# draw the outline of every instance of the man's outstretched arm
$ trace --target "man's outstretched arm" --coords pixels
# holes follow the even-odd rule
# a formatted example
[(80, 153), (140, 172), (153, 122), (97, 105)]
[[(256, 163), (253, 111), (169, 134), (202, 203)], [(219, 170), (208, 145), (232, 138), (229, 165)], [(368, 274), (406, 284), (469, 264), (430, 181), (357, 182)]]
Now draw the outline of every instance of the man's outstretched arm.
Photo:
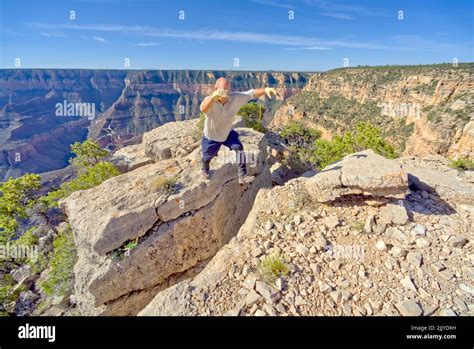
[(253, 97), (259, 98), (265, 94), (270, 98), (272, 98), (272, 95), (277, 96), (277, 92), (276, 92), (275, 88), (267, 87), (265, 88), (263, 88), (255, 89), (253, 95), (255, 96)]
[(232, 95), (236, 98), (236, 102), (239, 107), (240, 107), (248, 103), (250, 99), (259, 98), (265, 94), (271, 99), (272, 95), (277, 96), (276, 90), (274, 88), (266, 87), (267, 88), (252, 89), (248, 91), (242, 92), (236, 92)]

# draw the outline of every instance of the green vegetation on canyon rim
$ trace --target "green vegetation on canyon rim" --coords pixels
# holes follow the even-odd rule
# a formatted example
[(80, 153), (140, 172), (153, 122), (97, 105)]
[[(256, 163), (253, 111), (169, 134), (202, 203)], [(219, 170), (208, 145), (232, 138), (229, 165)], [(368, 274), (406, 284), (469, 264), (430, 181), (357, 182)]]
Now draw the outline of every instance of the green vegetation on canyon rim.
[(405, 124), (404, 120), (397, 121), (382, 115), (381, 107), (372, 101), (367, 101), (362, 103), (354, 99), (350, 99), (346, 97), (337, 95), (331, 96), (327, 98), (323, 98), (315, 91), (303, 91), (288, 100), (303, 111), (304, 118), (320, 125), (329, 130), (340, 130), (341, 133), (355, 128), (358, 123), (370, 123), (378, 128), (382, 136), (391, 138), (396, 147), (403, 151), (406, 141), (413, 131), (413, 124)]
[(54, 295), (52, 294), (63, 296), (67, 294), (71, 294), (74, 285), (73, 282), (73, 268), (77, 259), (73, 235), (69, 227), (68, 228), (60, 232), (53, 242), (53, 251), (49, 264), (51, 268), (45, 280), (40, 283), (40, 286), (45, 293), (49, 296)]
[(474, 170), (474, 161), (473, 159), (465, 158), (458, 158), (460, 159), (453, 160), (451, 161), (450, 166), (451, 167), (457, 169), (461, 171)]
[(52, 208), (57, 207), (59, 200), (66, 197), (72, 193), (79, 190), (85, 190), (96, 186), (106, 180), (121, 173), (116, 169), (114, 165), (108, 162), (100, 161), (109, 153), (105, 150), (101, 149), (97, 142), (91, 140), (87, 140), (81, 143), (77, 142), (71, 145), (71, 152), (76, 155), (70, 161), (71, 165), (77, 168), (79, 174), (76, 178), (64, 183), (57, 189), (49, 192), (45, 197), (41, 198), (45, 205)]
[(387, 158), (395, 159), (398, 155), (394, 147), (383, 138), (378, 128), (368, 123), (359, 122), (353, 131), (347, 131), (341, 136), (336, 136), (329, 140), (325, 140), (320, 138), (321, 133), (304, 125), (302, 122), (294, 121), (290, 121), (280, 132), (280, 136), (286, 140), (290, 150), (290, 154), (287, 164), (290, 168), (294, 168), (300, 172), (310, 169), (316, 169), (321, 170), (328, 165), (332, 163), (340, 160), (345, 156), (352, 153), (367, 149), (372, 149), (377, 153)]
[(41, 194), (40, 176), (36, 174), (27, 174), (18, 178), (10, 178), (4, 182), (0, 183), (0, 242), (6, 243), (18, 236), (22, 235), (25, 230), (25, 221), (33, 215), (40, 224), (46, 224), (48, 229), (52, 228), (48, 215), (49, 211), (57, 207), (59, 200), (78, 190), (83, 190), (91, 188), (120, 173), (110, 162), (100, 161), (109, 153), (99, 147), (95, 141), (87, 140), (82, 143), (77, 142), (70, 147), (75, 156), (70, 163), (77, 168), (78, 177), (64, 183), (57, 189), (52, 190), (45, 195)]
[(2, 262), (1, 269), (3, 273), (0, 283), (0, 305), (2, 309), (2, 314), (7, 315), (8, 304), (14, 301), (18, 295), (26, 287), (14, 288), (15, 283), (8, 273), (13, 269), (25, 263), (30, 267), (32, 273), (39, 274), (48, 268), (48, 273), (39, 283), (40, 290), (49, 296), (63, 296), (68, 295), (72, 292), (73, 268), (76, 260), (75, 247), (72, 233), (69, 227), (58, 230), (53, 222), (58, 219), (58, 201), (76, 191), (92, 188), (109, 178), (118, 175), (119, 171), (110, 163), (101, 160), (109, 153), (100, 148), (96, 141), (87, 140), (82, 143), (77, 142), (70, 146), (72, 151), (76, 156), (69, 161), (77, 170), (77, 177), (64, 183), (57, 189), (52, 190), (44, 196), (41, 190), (41, 183), (39, 174), (27, 174), (17, 178), (11, 178), (0, 184), (0, 242), (4, 245), (9, 245), (21, 248), (28, 247), (38, 247), (39, 239), (51, 236), (52, 244), (52, 249), (47, 251), (38, 251), (34, 257), (16, 258), (8, 258)]
[(260, 104), (255, 102), (251, 102), (241, 108), (237, 114), (241, 116), (243, 121), (244, 121), (245, 127), (253, 128), (257, 131), (264, 133), (267, 131), (263, 124), (263, 117), (266, 108)]

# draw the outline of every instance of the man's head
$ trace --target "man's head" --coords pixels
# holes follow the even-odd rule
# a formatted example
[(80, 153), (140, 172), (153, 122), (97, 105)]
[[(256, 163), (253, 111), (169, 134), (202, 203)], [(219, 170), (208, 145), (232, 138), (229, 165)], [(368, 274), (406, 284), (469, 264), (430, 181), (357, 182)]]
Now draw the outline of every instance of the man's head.
[[(224, 90), (227, 95), (230, 92), (230, 83), (225, 78), (221, 77), (217, 79), (214, 86), (214, 91), (217, 90)], [(220, 103), (225, 104), (228, 100), (229, 99), (228, 96), (224, 97), (221, 97), (219, 100)]]

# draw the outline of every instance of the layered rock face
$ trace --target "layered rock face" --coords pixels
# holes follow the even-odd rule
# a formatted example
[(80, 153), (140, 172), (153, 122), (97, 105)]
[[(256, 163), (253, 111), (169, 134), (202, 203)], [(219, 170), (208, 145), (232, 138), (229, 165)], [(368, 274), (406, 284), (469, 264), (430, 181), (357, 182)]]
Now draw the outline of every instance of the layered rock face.
[[(222, 248), (200, 274), (160, 292), (139, 314), (143, 316), (160, 315), (227, 315), (238, 316), (337, 315), (341, 316), (380, 315), (422, 316), (439, 315), (473, 315), (474, 276), (473, 259), (474, 205), (451, 193), (460, 189), (466, 194), (474, 189), (469, 175), (446, 172), (448, 168), (441, 157), (424, 159), (406, 158), (387, 160), (369, 152), (353, 154), (331, 166), (332, 170), (291, 180), (282, 186), (261, 190), (245, 223), (230, 243)], [(429, 182), (419, 169), (429, 169), (440, 175)], [(374, 198), (385, 199), (372, 206)], [(332, 188), (336, 195), (327, 195)], [(336, 179), (328, 176), (332, 172)]]
[[(145, 71), (100, 70), (49, 69), (17, 70), (0, 70), (0, 156), (0, 180), (9, 176), (19, 176), (27, 172), (40, 173), (59, 169), (67, 165), (70, 154), (70, 144), (90, 137), (99, 140), (101, 146), (110, 148), (137, 143), (143, 133), (171, 121), (186, 120), (197, 117), (199, 113), (199, 105), (204, 97), (212, 90), (213, 83), (218, 77), (225, 76), (232, 80), (232, 87), (237, 90), (242, 90), (269, 85), (276, 87), (282, 97), (287, 98), (303, 87), (309, 78), (308, 73), (197, 71), (169, 71), (165, 70)], [(57, 103), (74, 106), (72, 113), (57, 115)], [(95, 115), (81, 114), (76, 106), (84, 104), (90, 112), (94, 107)], [(267, 104), (268, 110), (272, 109), (272, 104)], [(272, 101), (276, 105), (282, 101)]]
[(5, 161), (0, 162), (0, 179), (10, 176), (19, 176), (27, 172), (34, 172), (39, 173), (59, 169), (66, 166), (70, 150), (69, 145), (75, 142), (84, 140), (88, 134), (88, 128), (91, 123), (87, 115), (61, 113), (57, 115), (56, 104), (71, 103), (88, 103), (95, 106), (96, 117), (112, 105), (119, 96), (124, 86), (124, 79), (127, 73), (123, 71), (63, 70), (36, 69), (32, 70), (17, 70), (8, 69), (0, 71), (0, 115), (0, 149)]
[(474, 115), (474, 81), (472, 73), (472, 63), (454, 65), (359, 68), (338, 69), (313, 76), (303, 90), (286, 101), (270, 122), (272, 126), (277, 128), (286, 124), (290, 119), (301, 120), (323, 131), (323, 138), (327, 138), (353, 128), (358, 121), (370, 122), (381, 128), (383, 135), (393, 142), (404, 154), (423, 157), (433, 153), (451, 157), (474, 157), (472, 146), (473, 141), (472, 122)]
[(205, 180), (200, 173), (200, 149), (197, 137), (197, 119), (167, 124), (144, 134), (142, 144), (122, 149), (112, 161), (119, 165), (126, 173), (110, 179), (93, 189), (77, 192), (61, 202), (61, 207), (65, 210), (74, 233), (78, 254), (78, 261), (75, 267), (76, 285), (76, 298), (82, 314), (131, 315), (138, 313), (161, 290), (182, 279), (193, 275), (226, 243), (236, 234), (251, 208), (258, 189), (272, 185), (267, 158), (266, 142), (262, 134), (247, 128), (237, 129), (245, 149), (249, 175), (255, 175), (255, 179), (251, 184), (239, 185), (237, 178), (237, 167), (234, 153), (222, 147), (218, 157), (211, 162), (212, 180)]

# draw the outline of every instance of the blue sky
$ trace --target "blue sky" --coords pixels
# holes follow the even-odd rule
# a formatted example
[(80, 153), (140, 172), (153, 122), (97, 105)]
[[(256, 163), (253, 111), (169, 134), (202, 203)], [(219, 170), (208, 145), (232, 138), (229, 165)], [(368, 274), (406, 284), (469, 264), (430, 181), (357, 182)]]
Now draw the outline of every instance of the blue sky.
[[(299, 71), (319, 71), (342, 67), (344, 62), (350, 65), (419, 64), (450, 62), (455, 58), (460, 62), (474, 62), (473, 41), (473, 0), (467, 0), (401, 0), (393, 1), (371, 0), (348, 1), (338, 0), (247, 0), (220, 1), (214, 0), (163, 1), (151, 0), (0, 0), (0, 68), (15, 68), (15, 59), (20, 58), (21, 68), (172, 69), (272, 70)], [(75, 11), (75, 20), (70, 19), (70, 10)], [(184, 20), (179, 19), (180, 11), (184, 11)], [(123, 65), (128, 57), (130, 67)], [(290, 10), (295, 14), (292, 20)]]

